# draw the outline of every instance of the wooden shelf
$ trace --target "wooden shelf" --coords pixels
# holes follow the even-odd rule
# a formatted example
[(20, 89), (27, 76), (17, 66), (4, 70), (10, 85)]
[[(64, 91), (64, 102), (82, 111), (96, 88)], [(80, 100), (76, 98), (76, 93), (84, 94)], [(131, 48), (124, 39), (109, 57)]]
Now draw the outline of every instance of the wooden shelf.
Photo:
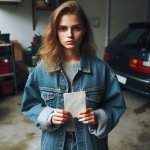
[(4, 44), (0, 44), (0, 48), (1, 47), (7, 46), (5, 47), (9, 46), (12, 46), (12, 44), (10, 43), (2, 43)]
[(4, 77), (13, 76), (15, 74), (13, 73), (8, 73), (6, 74), (1, 74), (0, 77)]

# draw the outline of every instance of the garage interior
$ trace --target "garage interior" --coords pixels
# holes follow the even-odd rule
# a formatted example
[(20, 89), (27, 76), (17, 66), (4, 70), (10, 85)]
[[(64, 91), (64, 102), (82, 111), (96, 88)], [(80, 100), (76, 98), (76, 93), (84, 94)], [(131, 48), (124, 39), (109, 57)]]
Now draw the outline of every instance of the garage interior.
[[(126, 111), (123, 116), (120, 120), (116, 128), (110, 132), (109, 137), (109, 149), (112, 150), (149, 150), (150, 144), (150, 119), (149, 115), (150, 111), (150, 102), (148, 98), (126, 90), (123, 91), (125, 98), (127, 107)], [(41, 133), (40, 129), (38, 129), (26, 118), (21, 114), (20, 110), (22, 95), (22, 93), (18, 93), (16, 96), (12, 96), (4, 98), (0, 103), (0, 150), (39, 150), (40, 148), (40, 137)]]
[[(14, 82), (12, 83), (7, 82), (10, 78), (5, 79), (6, 83), (4, 87), (1, 83), (0, 98), (0, 150), (40, 150), (40, 136), (41, 132), (28, 120), (21, 114), (20, 109), (24, 85), (29, 74), (36, 65), (36, 51), (39, 45), (37, 45), (40, 41), (41, 35), (43, 34), (49, 15), (54, 8), (40, 8), (42, 7), (46, 7), (43, 2), (45, 0), (40, 0), (24, 1), (26, 0), (4, 2), (4, 0), (0, 0), (0, 36), (4, 35), (5, 40), (10, 40), (10, 43), (13, 44), (13, 59), (10, 63), (14, 63), (15, 71)], [(128, 0), (124, 1), (116, 0), (95, 0), (93, 1), (75, 0), (80, 3), (89, 17), (93, 30), (95, 39), (98, 49), (100, 58), (103, 59), (103, 55), (105, 47), (108, 43), (114, 37), (131, 22), (142, 22), (150, 20), (150, 4), (149, 0)], [(136, 93), (125, 89), (122, 90), (125, 97), (125, 101), (127, 106), (127, 110), (114, 130), (112, 130), (109, 136), (109, 150), (149, 150), (150, 144), (150, 119), (149, 115), (150, 111), (150, 101), (148, 97)], [(0, 76), (8, 71), (9, 62), (6, 66), (0, 65)], [(12, 46), (8, 44), (6, 49)], [(0, 81), (5, 80), (0, 77)], [(37, 9), (34, 7), (40, 7)], [(2, 42), (1, 37), (0, 42)]]

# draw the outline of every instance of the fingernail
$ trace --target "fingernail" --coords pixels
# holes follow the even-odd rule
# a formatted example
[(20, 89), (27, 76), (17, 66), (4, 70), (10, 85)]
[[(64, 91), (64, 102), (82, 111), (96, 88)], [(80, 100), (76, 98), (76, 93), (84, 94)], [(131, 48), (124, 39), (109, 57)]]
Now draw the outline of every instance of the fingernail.
[(79, 121), (83, 121), (85, 119), (82, 118), (80, 119), (79, 120)]

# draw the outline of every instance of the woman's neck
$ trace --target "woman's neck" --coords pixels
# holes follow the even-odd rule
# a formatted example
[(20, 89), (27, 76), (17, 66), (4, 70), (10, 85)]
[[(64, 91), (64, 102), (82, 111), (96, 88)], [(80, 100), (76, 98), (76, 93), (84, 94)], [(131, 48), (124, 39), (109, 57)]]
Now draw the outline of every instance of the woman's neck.
[(80, 61), (80, 54), (79, 50), (75, 50), (65, 49), (64, 52), (64, 60), (71, 63), (75, 63), (79, 61)]

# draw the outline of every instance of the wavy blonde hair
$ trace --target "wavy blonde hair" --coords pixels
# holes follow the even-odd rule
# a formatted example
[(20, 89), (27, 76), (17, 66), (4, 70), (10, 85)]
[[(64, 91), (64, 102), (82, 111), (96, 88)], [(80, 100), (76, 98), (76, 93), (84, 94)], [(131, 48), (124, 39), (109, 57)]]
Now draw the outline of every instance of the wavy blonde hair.
[(58, 8), (54, 10), (49, 19), (49, 22), (46, 29), (44, 36), (43, 36), (41, 48), (39, 50), (39, 54), (40, 58), (44, 63), (44, 65), (46, 69), (48, 72), (52, 72), (56, 70), (57, 66), (61, 66), (64, 60), (63, 49), (63, 48), (59, 41), (57, 33), (57, 28), (59, 24), (59, 22), (62, 16), (68, 13), (70, 13), (76, 15), (80, 18), (86, 31), (83, 37), (80, 47), (80, 53), (82, 53), (86, 56), (96, 56), (96, 46), (94, 41), (93, 34), (91, 29), (90, 24), (83, 10), (79, 4), (77, 2), (73, 1), (67, 1), (59, 6)]

